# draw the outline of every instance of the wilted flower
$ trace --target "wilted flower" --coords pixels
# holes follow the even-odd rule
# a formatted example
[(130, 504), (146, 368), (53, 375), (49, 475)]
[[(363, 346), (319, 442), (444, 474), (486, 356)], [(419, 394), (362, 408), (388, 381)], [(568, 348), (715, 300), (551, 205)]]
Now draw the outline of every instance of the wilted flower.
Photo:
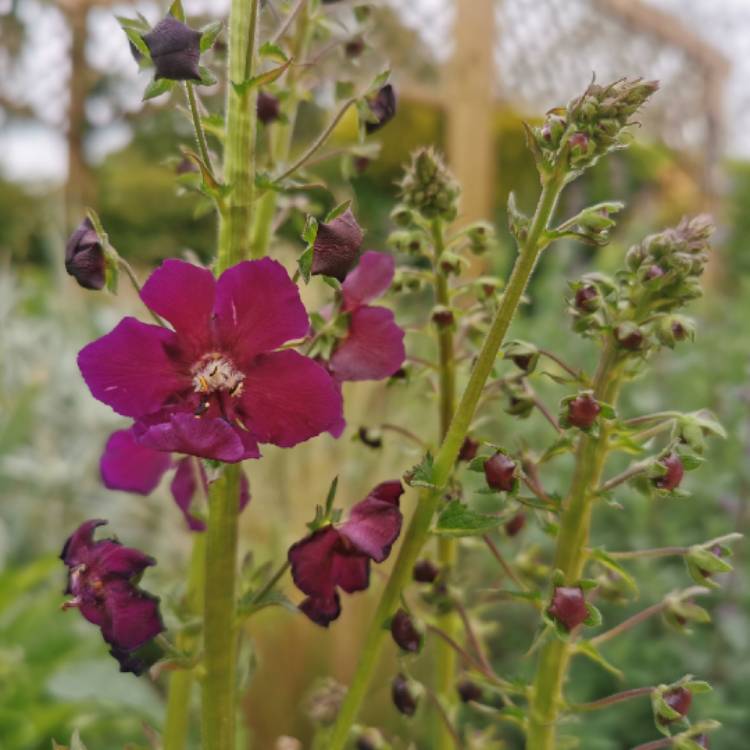
[(397, 372), (402, 365), (406, 355), (403, 342), (404, 332), (396, 323), (393, 313), (388, 309), (367, 304), (385, 292), (390, 286), (395, 270), (394, 258), (386, 254), (369, 251), (363, 254), (357, 267), (348, 274), (342, 286), (343, 305), (341, 310), (349, 315), (347, 335), (338, 343), (330, 359), (329, 368), (334, 377), (340, 381), (379, 380)]
[(201, 32), (194, 30), (169, 14), (149, 32), (142, 37), (148, 48), (155, 67), (155, 79), (162, 78), (172, 80), (201, 80), (199, 65)]
[(374, 119), (365, 123), (366, 133), (371, 134), (377, 131), (386, 125), (395, 116), (396, 110), (396, 96), (394, 88), (391, 84), (385, 84), (373, 97), (369, 98), (367, 102)]
[(584, 430), (588, 430), (594, 425), (601, 410), (601, 406), (593, 396), (589, 393), (581, 393), (567, 403), (565, 412), (561, 421), (570, 426)]
[(311, 275), (324, 275), (333, 277), (343, 282), (350, 270), (354, 267), (363, 238), (363, 233), (350, 208), (329, 223), (319, 223), (313, 249), (313, 257), (311, 269)]
[(690, 690), (685, 687), (676, 687), (664, 693), (662, 697), (667, 706), (680, 715), (674, 718), (659, 717), (662, 724), (666, 724), (671, 723), (687, 715), (692, 703), (692, 694)]
[(339, 525), (328, 524), (290, 547), (288, 554), (293, 579), (297, 587), (308, 596), (299, 607), (315, 623), (326, 626), (340, 615), (340, 600), (337, 587), (350, 594), (368, 588), (370, 561), (381, 562), (387, 558), (401, 528), (402, 515), (399, 509), (399, 499), (403, 491), (400, 481), (389, 481), (377, 485), (365, 499), (352, 508), (347, 521)]
[(88, 216), (72, 234), (67, 241), (65, 251), (65, 267), (68, 274), (74, 277), (80, 286), (87, 289), (100, 290), (105, 286), (106, 280), (105, 271), (106, 265), (102, 242)]
[(494, 490), (499, 491), (511, 492), (514, 488), (516, 484), (516, 462), (504, 453), (498, 451), (491, 457), (486, 460), (484, 464), (484, 471), (486, 480), (489, 487)]
[(586, 604), (583, 590), (579, 587), (563, 587), (557, 586), (554, 591), (551, 605), (547, 610), (548, 615), (561, 625), (568, 631), (571, 631), (580, 625), (590, 616)]
[(140, 589), (135, 582), (146, 568), (155, 564), (154, 559), (133, 548), (124, 547), (114, 539), (93, 540), (94, 530), (108, 522), (96, 519), (84, 522), (66, 542), (61, 553), (61, 559), (69, 569), (68, 582), (65, 593), (74, 597), (63, 605), (63, 609), (78, 608), (86, 620), (100, 627), (104, 639), (111, 647), (111, 653), (121, 663), (121, 670), (139, 673), (139, 664), (133, 654), (164, 630), (160, 617), (157, 598)]
[[(175, 502), (183, 514), (191, 531), (204, 531), (205, 523), (192, 512), (192, 505), (200, 484), (203, 496), (207, 496), (209, 485), (208, 479), (201, 463), (193, 457), (186, 457), (176, 460), (168, 453), (150, 448), (139, 444), (132, 429), (123, 429), (110, 434), (100, 461), (100, 471), (104, 485), (109, 489), (148, 495), (155, 489), (164, 474), (172, 468), (176, 468), (170, 487)], [(240, 494), (239, 505), (240, 511), (246, 506), (250, 498), (248, 482), (244, 472), (240, 475)]]
[(269, 259), (242, 262), (224, 272), (217, 281), (209, 271), (179, 260), (167, 260), (149, 277), (140, 294), (145, 304), (174, 326), (174, 331), (127, 317), (110, 333), (86, 346), (78, 356), (80, 370), (93, 395), (122, 415), (134, 418), (134, 433), (139, 444), (162, 451), (175, 452), (229, 462), (260, 457), (259, 442), (289, 447), (332, 428), (341, 421), (342, 400), (339, 388), (322, 366), (292, 350), (274, 351), (288, 340), (305, 337), (310, 325), (297, 288), (281, 265)]
[(400, 673), (393, 678), (391, 689), (392, 699), (397, 710), (401, 713), (407, 716), (413, 716), (418, 706), (421, 690), (419, 684), (409, 679), (404, 674)]
[(413, 578), (416, 582), (423, 583), (433, 583), (437, 578), (439, 574), (439, 568), (431, 561), (427, 559), (417, 561), (415, 564), (413, 570)]
[(266, 125), (279, 119), (280, 113), (280, 103), (277, 97), (264, 91), (259, 91), (257, 97), (257, 116), (259, 121)]
[(660, 460), (660, 464), (665, 470), (664, 474), (653, 479), (654, 485), (660, 489), (671, 491), (677, 488), (680, 484), (684, 476), (684, 466), (682, 461), (676, 453), (672, 453)]
[(472, 460), (476, 457), (480, 444), (478, 441), (474, 440), (469, 436), (467, 436), (462, 443), (457, 460), (468, 462)]
[(423, 639), (423, 635), (417, 627), (412, 617), (403, 609), (399, 609), (392, 618), (390, 628), (392, 637), (395, 642), (402, 650), (413, 653), (419, 652), (421, 648)]

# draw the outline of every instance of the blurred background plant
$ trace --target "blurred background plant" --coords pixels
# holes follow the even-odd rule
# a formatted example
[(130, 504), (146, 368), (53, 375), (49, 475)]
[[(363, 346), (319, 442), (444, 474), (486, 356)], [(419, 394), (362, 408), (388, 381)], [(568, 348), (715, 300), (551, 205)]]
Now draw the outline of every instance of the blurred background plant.
[[(368, 247), (384, 249), (400, 166), (417, 145), (441, 145), (465, 190), (459, 222), (488, 217), (504, 228), (506, 195), (513, 188), (521, 206), (528, 209), (537, 187), (518, 116), (540, 117), (548, 107), (581, 89), (594, 70), (601, 81), (623, 74), (661, 79), (662, 89), (634, 146), (595, 167), (568, 194), (565, 213), (615, 197), (626, 202), (614, 240), (604, 251), (559, 245), (546, 257), (511, 336), (552, 348), (564, 343), (568, 361), (591, 365), (592, 348), (573, 335), (560, 313), (568, 282), (588, 269), (615, 270), (629, 244), (691, 212), (713, 211), (720, 229), (704, 300), (698, 306), (697, 343), (655, 361), (654, 369), (627, 394), (623, 410), (652, 411), (665, 402), (684, 411), (706, 406), (718, 414), (730, 437), (709, 447), (707, 466), (688, 478), (691, 499), (650, 502), (635, 493), (601, 515), (595, 537), (620, 549), (698, 542), (750, 524), (744, 498), (750, 485), (750, 388), (747, 383), (750, 282), (745, 247), (750, 231), (750, 173), (746, 95), (736, 82), (746, 79), (748, 22), (741, 3), (671, 2), (468, 0), (375, 3), (357, 57), (350, 58), (354, 8), (366, 3), (348, 1), (325, 5), (332, 21), (319, 37), (321, 82), (328, 67), (345, 64), (364, 78), (390, 58), (399, 95), (399, 115), (377, 138), (382, 147), (315, 166), (333, 194), (313, 190), (307, 203), (289, 198), (282, 233), (290, 267), (300, 250), (304, 212), (321, 212), (352, 193)], [(143, 82), (113, 15), (138, 10), (154, 22), (165, 9), (154, 2), (0, 0), (0, 363), (0, 739), (7, 750), (33, 750), (68, 740), (74, 727), (82, 730), (89, 750), (142, 743), (141, 722), (159, 724), (161, 706), (156, 686), (112, 671), (105, 649), (77, 619), (59, 613), (63, 577), (54, 559), (66, 534), (87, 516), (108, 517), (126, 543), (137, 542), (160, 559), (152, 576), (163, 598), (186, 559), (189, 536), (165, 486), (148, 499), (102, 490), (97, 461), (107, 435), (122, 422), (88, 396), (75, 364), (76, 350), (137, 306), (125, 287), (115, 299), (86, 294), (62, 273), (62, 241), (85, 205), (95, 206), (120, 253), (143, 274), (162, 258), (188, 252), (208, 258), (214, 238), (213, 223), (180, 167), (180, 146), (192, 144), (189, 119), (161, 99), (141, 105)], [(386, 430), (381, 449), (352, 441), (358, 428), (433, 421), (434, 405), (407, 399), (404, 389), (347, 383), (356, 410), (340, 443), (325, 437), (285, 458), (269, 449), (266, 460), (250, 467), (255, 500), (243, 519), (243, 534), (257, 561), (281, 556), (325, 492), (334, 473), (341, 472), (339, 497), (360, 498), (377, 480), (414, 464), (419, 450)], [(704, 599), (715, 623), (688, 636), (671, 632), (656, 618), (612, 646), (606, 655), (638, 685), (691, 672), (711, 681), (716, 691), (701, 700), (701, 711), (725, 724), (714, 745), (741, 748), (750, 729), (750, 596), (744, 576), (748, 555), (741, 544), (719, 607)], [(353, 598), (331, 632), (321, 632), (304, 619), (271, 610), (253, 619), (255, 679), (249, 693), (253, 747), (270, 749), (282, 733), (308, 740), (321, 713), (307, 697), (316, 679), (332, 672), (347, 682), (376, 593)], [(585, 716), (575, 730), (586, 750), (619, 750), (649, 739), (652, 722), (647, 700)], [(488, 604), (494, 630), (486, 635), (500, 675), (529, 670), (514, 654), (523, 653), (534, 621), (518, 604)], [(421, 713), (407, 726), (390, 705), (391, 650), (379, 683), (361, 720), (424, 746), (428, 731)], [(334, 110), (335, 91), (314, 83), (304, 97), (293, 137), (301, 149)], [(681, 561), (639, 565), (642, 607), (687, 582)], [(536, 416), (522, 423), (501, 411), (482, 429), (502, 444), (533, 443), (550, 428)], [(573, 697), (581, 702), (619, 690), (616, 678), (585, 662), (574, 669)], [(500, 246), (477, 262), (472, 272), (505, 274), (512, 259), (510, 235), (499, 231)], [(402, 301), (401, 321), (423, 319), (432, 302), (417, 292)], [(497, 585), (497, 571), (490, 560), (464, 573), (475, 589)], [(528, 526), (518, 538), (502, 541), (508, 557), (542, 539), (541, 531)], [(184, 2), (189, 14), (212, 20), (222, 3)], [(341, 120), (331, 148), (353, 140), (354, 116)], [(552, 405), (566, 392), (553, 383), (539, 383), (539, 395)], [(465, 707), (461, 719), (479, 727), (483, 718)], [(275, 13), (279, 20), (290, 3), (268, 0)], [(511, 733), (495, 747), (521, 747)]]

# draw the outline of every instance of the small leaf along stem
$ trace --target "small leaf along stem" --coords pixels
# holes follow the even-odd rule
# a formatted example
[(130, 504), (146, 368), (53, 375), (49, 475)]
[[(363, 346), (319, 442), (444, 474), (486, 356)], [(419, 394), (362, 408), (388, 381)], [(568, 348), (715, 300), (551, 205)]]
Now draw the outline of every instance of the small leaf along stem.
[(434, 489), (421, 491), (417, 507), (404, 535), (400, 550), (364, 641), (355, 673), (346, 697), (339, 712), (330, 737), (328, 750), (343, 750), (373, 675), (385, 634), (383, 624), (395, 611), (414, 564), (429, 535), (431, 522), (470, 425), (497, 356), (540, 255), (547, 243), (544, 234), (556, 207), (559, 196), (565, 183), (565, 175), (556, 172), (544, 179), (537, 207), (527, 235), (521, 247), (502, 299), (471, 373), (469, 380), (436, 458), (433, 470)]
[(201, 119), (193, 83), (186, 80), (185, 85), (186, 94), (192, 118), (194, 130), (201, 157), (207, 168), (213, 177), (213, 169), (211, 161), (206, 138)]

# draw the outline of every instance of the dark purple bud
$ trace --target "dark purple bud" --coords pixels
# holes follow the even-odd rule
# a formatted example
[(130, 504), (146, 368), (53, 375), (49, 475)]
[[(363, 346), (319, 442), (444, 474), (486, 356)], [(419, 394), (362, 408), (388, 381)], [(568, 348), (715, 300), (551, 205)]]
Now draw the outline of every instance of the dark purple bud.
[(333, 277), (342, 282), (356, 263), (358, 252), (363, 240), (363, 233), (350, 209), (347, 209), (343, 214), (334, 219), (329, 224), (323, 223), (319, 224), (313, 250), (312, 275), (324, 275)]
[(589, 140), (588, 136), (584, 133), (580, 132), (576, 132), (570, 136), (569, 143), (571, 150), (575, 153), (584, 153), (588, 150)]
[(476, 456), (481, 443), (472, 439), (471, 437), (467, 436), (462, 443), (457, 460), (467, 462), (473, 460)]
[(583, 590), (579, 587), (556, 587), (553, 594), (552, 602), (547, 611), (548, 615), (570, 632), (584, 622), (589, 617)]
[(669, 491), (676, 489), (680, 484), (684, 475), (684, 469), (683, 462), (677, 454), (673, 453), (660, 461), (660, 463), (666, 470), (665, 474), (653, 480), (656, 487)]
[(360, 56), (364, 50), (366, 45), (362, 37), (358, 36), (351, 39), (346, 43), (344, 48), (346, 56), (350, 58), (355, 58)]
[(631, 351), (638, 351), (643, 348), (644, 340), (644, 336), (641, 330), (633, 324), (622, 324), (614, 329), (615, 337), (619, 345), (624, 349)]
[(482, 688), (477, 683), (465, 678), (458, 682), (456, 689), (459, 695), (461, 701), (465, 703), (473, 701), (477, 701), (482, 697), (483, 693)]
[(199, 65), (201, 32), (194, 30), (169, 14), (149, 32), (142, 37), (148, 47), (155, 67), (155, 79), (184, 80), (201, 80)]
[(516, 535), (524, 528), (526, 521), (526, 516), (524, 512), (519, 512), (504, 525), (504, 529), (507, 535), (512, 537)]
[(514, 488), (516, 479), (515, 475), (516, 469), (516, 463), (508, 456), (500, 452), (496, 452), (493, 456), (486, 460), (484, 466), (484, 472), (488, 486), (494, 490), (510, 492)]
[(396, 96), (394, 88), (391, 84), (386, 84), (373, 97), (368, 100), (369, 107), (376, 121), (365, 123), (365, 129), (368, 134), (372, 134), (386, 125), (395, 116), (396, 110)]
[(572, 426), (585, 430), (590, 428), (595, 422), (601, 410), (599, 403), (589, 394), (584, 394), (580, 395), (568, 402), (566, 418), (568, 423)]
[(407, 716), (413, 716), (416, 711), (419, 700), (419, 694), (414, 683), (407, 678), (404, 674), (400, 673), (393, 678), (391, 689), (392, 699), (395, 706), (399, 712)]
[(575, 294), (574, 305), (577, 310), (584, 313), (588, 313), (596, 311), (599, 307), (601, 302), (599, 293), (596, 287), (592, 285), (586, 285), (579, 288)]
[(66, 243), (65, 256), (65, 266), (67, 273), (74, 277), (81, 287), (92, 290), (101, 290), (105, 285), (105, 262), (103, 246), (89, 218), (85, 218)]
[(414, 566), (413, 571), (413, 580), (420, 583), (433, 583), (437, 578), (439, 574), (439, 568), (431, 561), (427, 559), (419, 560)]
[(653, 263), (648, 269), (646, 273), (646, 279), (653, 280), (662, 277), (665, 273), (663, 269), (659, 266)]
[[(692, 693), (687, 688), (681, 687), (676, 687), (664, 693), (663, 699), (668, 706), (680, 715), (681, 718), (687, 715), (692, 703)], [(668, 719), (664, 717), (660, 717), (661, 724), (668, 724), (678, 720), (678, 718), (672, 719)]]
[(264, 91), (259, 91), (257, 98), (257, 103), (256, 108), (258, 120), (266, 125), (279, 119), (280, 113), (280, 103), (277, 97)]
[(403, 609), (399, 609), (393, 617), (391, 623), (391, 633), (394, 640), (399, 647), (403, 650), (412, 653), (416, 653), (420, 651), (423, 639), (422, 633), (418, 630), (411, 616)]
[(443, 306), (436, 306), (433, 310), (431, 317), (434, 324), (440, 329), (448, 328), (454, 325), (455, 319), (453, 312), (450, 308)]
[(356, 750), (383, 750), (383, 748), (389, 747), (386, 743), (380, 731), (371, 727), (362, 731), (359, 735), (356, 742)]
[(382, 438), (379, 431), (371, 430), (363, 426), (359, 428), (358, 433), (359, 440), (365, 445), (371, 448), (376, 449), (381, 448), (383, 444)]

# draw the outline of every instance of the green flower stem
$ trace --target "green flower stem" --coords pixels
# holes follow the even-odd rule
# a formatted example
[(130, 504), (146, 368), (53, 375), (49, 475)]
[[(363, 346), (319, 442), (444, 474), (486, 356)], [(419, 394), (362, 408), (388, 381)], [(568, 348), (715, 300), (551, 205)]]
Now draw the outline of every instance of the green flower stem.
[[(190, 726), (190, 703), (194, 679), (193, 669), (178, 669), (171, 673), (169, 680), (166, 718), (163, 739), (164, 750), (185, 750)], [(203, 581), (205, 550), (205, 536), (201, 533), (192, 534), (193, 545), (190, 563), (185, 605), (188, 612), (196, 615), (202, 611)], [(182, 652), (191, 652), (195, 646), (195, 636), (180, 631), (176, 637), (175, 647)]]
[[(286, 122), (278, 121), (269, 127), (269, 154), (271, 163), (274, 167), (287, 161), (289, 156), (302, 93), (300, 86), (300, 79), (306, 68), (292, 64), (286, 74), (285, 87), (288, 94), (283, 107)], [(251, 257), (256, 258), (262, 257), (266, 254), (272, 233), (273, 222), (276, 211), (278, 196), (277, 191), (269, 190), (259, 198), (252, 227), (251, 248)], [(292, 43), (291, 56), (295, 61), (306, 59), (312, 37), (313, 25), (307, 4), (298, 4), (286, 20), (290, 22), (299, 13), (295, 36)]]
[(202, 125), (193, 83), (189, 81), (185, 82), (186, 93), (191, 114), (195, 133), (201, 157), (209, 172), (213, 173), (210, 156), (208, 149), (205, 133)]
[[(435, 670), (435, 692), (433, 704), (439, 716), (437, 721), (433, 721), (433, 747), (437, 750), (452, 750), (455, 746), (454, 731), (443, 707), (454, 702), (455, 691), (454, 687), (457, 658), (456, 651), (443, 639), (436, 641), (434, 648)], [(455, 409), (456, 387), (453, 329), (451, 325), (441, 325), (437, 332), (439, 356), (439, 434), (441, 440), (446, 436)], [(437, 304), (447, 308), (451, 307), (451, 296), (447, 275), (440, 269), (440, 258), (445, 248), (444, 225), (440, 219), (435, 219), (431, 226), (434, 251), (435, 295)], [(438, 541), (438, 560), (443, 571), (449, 571), (455, 566), (457, 558), (457, 543), (455, 539), (442, 537)], [(459, 639), (461, 626), (460, 619), (454, 611), (448, 611), (438, 616), (439, 627), (453, 640)]]
[[(578, 444), (574, 474), (569, 495), (563, 509), (557, 543), (554, 568), (562, 571), (566, 584), (575, 584), (581, 577), (587, 555), (592, 509), (608, 452), (609, 428), (604, 423), (597, 438), (582, 433)], [(556, 743), (556, 720), (561, 707), (563, 683), (571, 653), (570, 645), (554, 637), (541, 650), (531, 696), (527, 742), (527, 750), (554, 750)], [(615, 405), (622, 378), (623, 362), (612, 341), (605, 345), (593, 385), (595, 399)]]
[(203, 750), (234, 750), (235, 744), (237, 629), (235, 620), (240, 473), (241, 469), (238, 463), (226, 466), (221, 476), (212, 483), (209, 496), (209, 518), (206, 533), (206, 573), (204, 595), (204, 660), (205, 674), (202, 691)]
[(229, 191), (221, 211), (219, 230), (217, 269), (219, 273), (249, 256), (253, 196), (255, 191), (255, 174), (256, 112), (257, 86), (238, 91), (234, 86), (250, 79), (254, 73), (259, 8), (260, 0), (232, 0), (230, 16), (228, 69), (224, 163), (224, 179)]
[(414, 564), (428, 536), (433, 515), (440, 502), (443, 488), (447, 482), (474, 415), (476, 408), (501, 346), (541, 252), (548, 242), (545, 234), (564, 183), (562, 175), (556, 175), (544, 183), (537, 207), (526, 238), (522, 245), (503, 297), (447, 433), (435, 460), (433, 477), (435, 488), (423, 491), (406, 532), (397, 558), (365, 639), (350, 688), (340, 710), (329, 741), (328, 750), (343, 750), (351, 727), (358, 713), (378, 659), (386, 631), (383, 626), (396, 609), (403, 589), (408, 582)]

